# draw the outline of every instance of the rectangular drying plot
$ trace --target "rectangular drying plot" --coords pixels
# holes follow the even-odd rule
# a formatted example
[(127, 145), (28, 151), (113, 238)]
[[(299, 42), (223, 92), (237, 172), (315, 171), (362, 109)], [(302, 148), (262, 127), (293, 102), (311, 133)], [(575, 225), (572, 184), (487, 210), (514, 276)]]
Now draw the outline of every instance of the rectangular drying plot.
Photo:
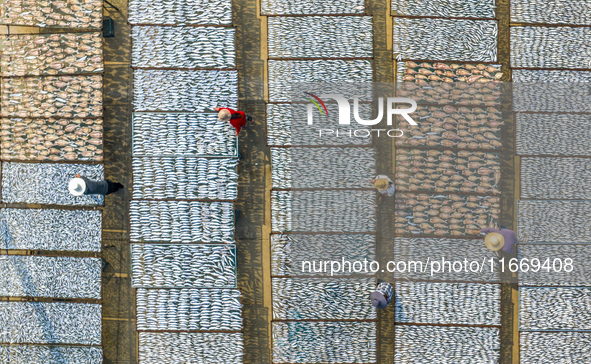
[(132, 161), (133, 171), (133, 199), (199, 199), (222, 200), (235, 200), (237, 196), (238, 175), (236, 171), (238, 160), (226, 158), (168, 157), (134, 157)]
[(130, 238), (132, 242), (152, 242), (195, 243), (199, 242), (230, 243), (234, 241), (234, 204), (228, 202), (158, 201), (132, 200), (130, 204)]
[(520, 332), (520, 363), (526, 364), (549, 363), (586, 363), (591, 362), (591, 353), (588, 349), (591, 344), (591, 333), (587, 332)]
[[(370, 234), (271, 234), (271, 275), (276, 276), (330, 275), (330, 271), (326, 273), (322, 272), (308, 272), (308, 270), (302, 270), (302, 262), (318, 260), (324, 261), (329, 260), (340, 261), (344, 257), (351, 261), (375, 260), (375, 235)], [(356, 273), (346, 270), (338, 274), (352, 275)]]
[(5, 249), (31, 250), (68, 251), (84, 251), (101, 252), (101, 237), (102, 215), (101, 211), (43, 209), (0, 209), (0, 248)]
[(444, 324), (479, 325), (500, 325), (500, 301), (501, 293), (499, 284), (460, 283), (442, 283), (408, 282), (397, 282), (395, 292), (396, 322), (405, 323)]
[(231, 289), (147, 289), (139, 288), (137, 292), (136, 300), (137, 322), (137, 331), (149, 330), (178, 331), (240, 331), (242, 327), (242, 307), (240, 301), (240, 291)]
[(94, 73), (103, 71), (103, 49), (102, 36), (100, 32), (92, 33), (72, 33), (50, 34), (20, 35), (12, 35), (0, 38), (0, 67), (2, 76), (52, 75), (65, 74)]
[(235, 29), (223, 27), (173, 27), (151, 26), (133, 26), (132, 31), (132, 67), (155, 68), (235, 68)]
[(528, 199), (577, 199), (586, 200), (591, 199), (591, 194), (587, 187), (591, 186), (591, 159), (587, 158), (521, 158), (521, 198)]
[(368, 301), (369, 295), (375, 290), (376, 284), (374, 278), (272, 278), (273, 320), (370, 320), (377, 319), (376, 309), (368, 304), (360, 304)]
[(519, 242), (530, 242), (534, 243), (538, 242), (553, 243), (591, 243), (591, 201), (547, 200), (520, 200), (518, 203), (518, 230)]
[(271, 191), (272, 225), (272, 231), (291, 232), (374, 232), (376, 228), (375, 203), (375, 191), (353, 190), (332, 191)]
[(495, 62), (497, 58), (497, 40), (498, 26), (496, 21), (492, 20), (433, 19), (427, 18), (395, 18), (393, 32), (393, 51), (395, 56), (399, 55), (404, 59), (487, 62)]
[(136, 69), (133, 74), (134, 78), (134, 111), (194, 112), (199, 113), (222, 105), (233, 109), (237, 109), (238, 95), (238, 71), (200, 70), (154, 70)]
[(0, 289), (0, 296), (23, 297), (85, 298), (96, 299), (101, 299), (101, 260), (96, 258), (55, 257), (35, 256), (12, 256), (0, 255), (0, 281), (4, 282)]
[(304, 17), (268, 17), (268, 52), (270, 58), (347, 58), (372, 57), (373, 40), (372, 21), (372, 16), (308, 16)]
[(236, 288), (236, 249), (234, 245), (171, 245), (149, 244), (131, 244), (132, 262), (132, 287), (137, 288)]
[(271, 148), (271, 155), (273, 188), (372, 188), (370, 180), (376, 173), (376, 152), (375, 148), (340, 147), (303, 148), (293, 147), (291, 148)]
[(591, 330), (591, 288), (553, 287), (546, 288), (538, 287), (521, 287), (519, 291), (520, 299), (520, 303), (519, 322), (521, 331), (554, 330)]
[(365, 0), (353, 0), (349, 1), (343, 0), (338, 0), (329, 2), (309, 0), (263, 0), (261, 3), (261, 15), (288, 15), (311, 14), (363, 14), (365, 11)]
[(197, 357), (200, 364), (217, 364), (221, 363), (230, 364), (243, 364), (243, 340), (242, 333), (155, 333), (139, 332), (139, 362), (143, 364), (166, 364), (193, 363)]
[(8, 203), (31, 203), (65, 205), (102, 205), (105, 197), (101, 195), (89, 195), (75, 196), (70, 193), (68, 187), (70, 181), (78, 174), (95, 181), (104, 180), (104, 165), (31, 163), (6, 163), (2, 164), (2, 201)]
[(162, 0), (130, 0), (128, 5), (129, 9), (129, 23), (133, 25), (143, 24), (164, 25), (231, 25), (232, 21), (232, 0), (174, 0), (170, 1)]
[(500, 355), (500, 334), (498, 328), (460, 327), (413, 326), (395, 326), (395, 333), (396, 337), (395, 344), (395, 356), (394, 363), (398, 364), (407, 363), (446, 363), (469, 364), (488, 364), (498, 362)]
[(14, 364), (41, 364), (55, 362), (62, 364), (103, 364), (103, 352), (101, 347), (66, 346), (6, 345), (0, 345), (0, 362)]
[(486, 0), (482, 1), (476, 0), (463, 1), (453, 0), (437, 0), (433, 1), (423, 0), (391, 0), (391, 7), (393, 14), (405, 16), (419, 16), (469, 18), (495, 18), (495, 0)]
[(273, 322), (273, 362), (278, 364), (283, 363), (376, 363), (376, 322), (324, 322)]
[(513, 0), (511, 3), (511, 22), (528, 23), (563, 24), (572, 25), (591, 25), (591, 17), (589, 11), (591, 7), (591, 2), (588, 0), (548, 0), (541, 2), (526, 0)]
[(591, 286), (591, 277), (589, 265), (584, 263), (590, 261), (591, 257), (591, 244), (578, 245), (574, 244), (519, 244), (519, 258), (523, 268), (518, 276), (520, 286)]
[(80, 0), (56, 1), (18, 1), (0, 0), (0, 8), (4, 9), (0, 15), (0, 23), (16, 26), (20, 25), (25, 26), (45, 27), (54, 28), (78, 28), (101, 29), (103, 25), (103, 14), (102, 9), (103, 5), (103, 1), (99, 0), (88, 1)]
[(100, 304), (71, 303), (55, 302), (0, 302), (0, 326), (2, 330), (0, 334), (0, 343), (21, 344), (68, 344), (101, 345), (101, 312), (102, 308)]
[[(588, 142), (591, 138), (591, 130), (588, 126), (588, 119), (587, 115), (570, 114), (542, 114), (516, 113), (516, 150), (518, 155), (552, 155), (575, 156), (591, 156), (591, 150), (589, 149)], [(569, 188), (577, 188), (578, 184), (574, 186), (566, 186)]]

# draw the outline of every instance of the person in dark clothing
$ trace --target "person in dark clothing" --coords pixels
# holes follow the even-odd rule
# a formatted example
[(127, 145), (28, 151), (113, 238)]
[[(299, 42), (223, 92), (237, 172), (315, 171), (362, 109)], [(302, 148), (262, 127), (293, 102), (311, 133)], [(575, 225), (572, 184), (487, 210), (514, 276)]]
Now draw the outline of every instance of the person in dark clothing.
[(76, 178), (72, 179), (69, 184), (69, 190), (72, 195), (77, 196), (98, 194), (99, 195), (108, 195), (116, 192), (125, 187), (121, 184), (116, 182), (112, 182), (108, 180), (93, 181), (79, 174), (76, 174)]

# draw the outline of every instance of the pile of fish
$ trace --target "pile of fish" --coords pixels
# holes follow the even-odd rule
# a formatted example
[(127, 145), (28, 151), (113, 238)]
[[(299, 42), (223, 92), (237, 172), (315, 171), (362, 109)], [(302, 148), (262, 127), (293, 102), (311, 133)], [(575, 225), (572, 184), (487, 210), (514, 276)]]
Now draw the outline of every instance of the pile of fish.
[[(269, 102), (291, 102), (293, 98), (292, 89), (296, 83), (326, 83), (328, 79), (333, 82), (337, 82), (341, 85), (346, 82), (356, 83), (368, 83), (372, 82), (373, 72), (371, 60), (268, 60), (268, 74)], [(306, 95), (299, 95), (298, 100)], [(353, 83), (349, 88), (354, 89)]]
[(220, 106), (236, 109), (237, 103), (237, 95), (238, 75), (237, 71), (199, 70), (188, 71), (174, 70), (154, 70), (136, 69), (133, 74), (134, 82), (134, 111), (157, 111), (180, 112), (192, 112), (199, 113)]
[[(339, 261), (344, 257), (350, 261), (375, 260), (375, 234), (332, 234), (328, 235), (318, 234), (311, 235), (293, 234), (271, 234), (271, 276), (286, 276), (327, 275), (331, 273), (314, 272), (302, 271), (302, 262), (306, 261), (311, 262), (315, 260), (332, 260)], [(356, 273), (347, 271), (338, 274), (352, 275)]]
[(130, 203), (130, 240), (134, 242), (153, 242), (194, 243), (198, 242), (229, 243), (234, 242), (234, 214), (233, 203), (219, 202), (158, 201), (134, 200)]
[(376, 228), (375, 203), (375, 192), (362, 190), (324, 191), (311, 191), (272, 191), (271, 199), (272, 217), (272, 230), (283, 232), (291, 231), (298, 232), (373, 232)]
[(4, 346), (0, 345), (0, 362), (14, 364), (42, 364), (46, 363), (67, 364), (103, 364), (103, 353), (101, 347), (53, 346), (17, 345), (12, 345)]
[(501, 316), (500, 311), (500, 300), (501, 294), (500, 285), (496, 284), (407, 282), (401, 281), (396, 284), (395, 298), (396, 322), (409, 323), (450, 324), (473, 325), (500, 325)]
[(138, 289), (136, 298), (137, 316), (137, 330), (198, 331), (220, 330), (227, 331), (240, 331), (242, 327), (240, 295), (240, 291), (228, 289), (221, 290), (199, 289), (156, 289), (152, 290)]
[(40, 119), (2, 118), (0, 122), (1, 129), (0, 134), (1, 146), (0, 150), (2, 160), (38, 160), (61, 161), (70, 160), (103, 161), (103, 119)]
[(0, 343), (21, 344), (68, 344), (101, 345), (101, 305), (95, 304), (52, 302), (0, 302), (0, 327), (7, 329), (0, 332)]
[(37, 1), (15, 0), (9, 1), (3, 0), (0, 9), (0, 22), (4, 24), (29, 26), (44, 27), (75, 28), (92, 28), (101, 29), (103, 25), (103, 1), (99, 0), (79, 0), (57, 1)]
[(224, 156), (231, 157), (237, 155), (237, 139), (234, 128), (228, 123), (219, 122), (216, 114), (182, 114), (160, 113), (134, 113), (133, 120), (133, 156)]
[[(591, 277), (589, 270), (589, 266), (582, 262), (588, 262), (591, 257), (591, 244), (537, 244), (533, 244), (520, 244), (518, 253), (520, 259), (526, 258), (529, 265), (529, 271), (520, 271), (518, 276), (520, 286), (580, 286), (591, 287)], [(572, 270), (566, 266), (567, 259), (571, 259), (572, 263)], [(540, 263), (532, 261), (534, 259), (538, 259)], [(527, 269), (525, 265), (523, 270)], [(555, 271), (554, 267), (559, 271)]]
[(36, 163), (2, 163), (2, 201), (9, 203), (32, 203), (66, 205), (99, 205), (103, 203), (104, 197), (99, 195), (92, 195), (74, 196), (68, 190), (69, 181), (78, 173), (94, 181), (102, 180), (104, 176), (104, 165)]
[[(577, 0), (548, 0), (541, 2), (526, 0), (511, 0), (511, 22), (528, 23), (563, 24), (578, 25), (591, 25), (591, 17), (588, 11), (588, 2)], [(558, 361), (546, 361), (549, 362), (560, 362)]]
[(303, 14), (361, 14), (365, 12), (365, 0), (353, 0), (349, 1), (343, 0), (338, 0), (327, 2), (320, 2), (312, 0), (263, 0), (261, 3), (261, 15), (280, 15)]
[(468, 150), (455, 151), (447, 150), (425, 150), (396, 148), (396, 171), (395, 180), (396, 188), (400, 191), (465, 192), (473, 192), (483, 194), (500, 194), (500, 153), (482, 152), (476, 152)]
[(3, 284), (0, 288), (0, 296), (27, 297), (87, 298), (101, 299), (101, 260), (96, 258), (53, 257), (37, 256), (12, 256), (0, 255), (0, 280)]
[(584, 363), (591, 362), (591, 353), (588, 349), (591, 344), (591, 333), (587, 332), (520, 332), (520, 363), (525, 364), (548, 363)]
[[(466, 1), (448, 0), (393, 0), (391, 3), (393, 14), (405, 16), (419, 16), (473, 18), (495, 18), (495, 0), (470, 0)], [(395, 23), (399, 18), (394, 18)]]
[(368, 304), (370, 293), (374, 291), (376, 286), (375, 278), (344, 278), (340, 279), (328, 278), (272, 278), (273, 320), (305, 320), (309, 319), (328, 320), (370, 320), (377, 319), (376, 309)]
[(499, 362), (500, 354), (500, 336), (498, 328), (460, 327), (416, 326), (404, 326), (395, 326), (395, 363), (443, 363), (466, 364), (487, 364)]
[(1, 103), (2, 109), (0, 113), (1, 117), (36, 118), (76, 118), (101, 117), (103, 109), (103, 78), (99, 75), (92, 76), (58, 76), (15, 78), (2, 78), (2, 94)]
[(272, 322), (273, 342), (273, 362), (278, 363), (376, 363), (376, 322), (324, 322)]
[(146, 364), (168, 364), (189, 363), (218, 364), (223, 357), (223, 364), (242, 364), (243, 350), (243, 341), (241, 333), (155, 333), (139, 332), (139, 362)]
[(101, 252), (102, 211), (97, 211), (42, 209), (0, 209), (0, 248), (5, 249), (67, 251), (86, 251)]
[(591, 34), (591, 30), (585, 27), (511, 27), (511, 67), (544, 68), (589, 68), (589, 54), (591, 54), (591, 46), (587, 42)]
[(235, 29), (222, 27), (172, 27), (150, 26), (133, 26), (132, 31), (132, 67), (181, 68), (235, 68)]
[(373, 51), (373, 27), (372, 16), (306, 16), (304, 17), (268, 17), (268, 55), (272, 58), (346, 58), (372, 57)]
[(545, 200), (520, 200), (518, 203), (518, 222), (517, 230), (520, 242), (570, 243), (591, 243), (591, 201)]
[(167, 25), (231, 25), (232, 21), (232, 0), (130, 0), (128, 5), (129, 17), (129, 23), (133, 25), (142, 24)]
[(0, 64), (2, 76), (50, 75), (103, 72), (103, 46), (101, 33), (95, 32), (93, 33), (71, 33), (28, 35), (13, 35), (0, 39)]
[(524, 287), (520, 287), (519, 294), (519, 306), (520, 310), (519, 315), (520, 330), (591, 330), (591, 320), (588, 313), (591, 311), (591, 288), (558, 288), (554, 287), (544, 288), (537, 287), (533, 288)]
[[(417, 238), (395, 237), (394, 242), (394, 256), (396, 261), (418, 261), (425, 264), (430, 260), (437, 260), (440, 262), (443, 257), (447, 261), (464, 261), (464, 259), (470, 262), (476, 261), (481, 264), (484, 258), (487, 265), (491, 258), (498, 258), (497, 252), (492, 252), (486, 248), (483, 239), (459, 239), (437, 238)], [(396, 279), (435, 279), (445, 281), (467, 281), (490, 282), (499, 282), (499, 277), (498, 272), (491, 273), (490, 266), (486, 265), (481, 272), (470, 272), (470, 270), (458, 272), (450, 271), (446, 268), (444, 272), (440, 272), (433, 276), (430, 275), (430, 265), (424, 274), (417, 272), (413, 269), (401, 273), (397, 271), (393, 274)]]
[(271, 148), (271, 153), (273, 188), (372, 188), (370, 181), (376, 175), (376, 150), (372, 148), (357, 148), (353, 147), (337, 148), (326, 147), (318, 148), (303, 148), (294, 147), (290, 148)]
[(430, 18), (396, 18), (393, 27), (393, 52), (404, 59), (419, 60), (494, 62), (497, 58), (497, 45), (498, 29), (497, 22), (493, 20), (434, 19)]
[(589, 149), (589, 140), (591, 140), (591, 130), (588, 126), (588, 119), (586, 115), (572, 114), (532, 114), (516, 113), (516, 150), (518, 155), (550, 155), (591, 156), (591, 152)]
[(237, 159), (213, 159), (190, 157), (134, 157), (132, 162), (133, 172), (133, 199), (200, 199), (223, 200), (236, 200), (238, 175), (236, 171)]
[(521, 179), (521, 198), (534, 199), (580, 199), (584, 200), (591, 199), (591, 195), (588, 188), (591, 184), (591, 159), (587, 158), (567, 158), (559, 157), (553, 158), (550, 157), (546, 158), (521, 158), (521, 169), (520, 173)]
[(167, 245), (145, 244), (131, 244), (132, 284), (134, 288), (236, 288), (236, 254), (234, 245)]
[(549, 83), (553, 82), (558, 83), (576, 84), (579, 86), (584, 86), (584, 84), (591, 81), (591, 71), (556, 70), (531, 70), (520, 69), (512, 71), (512, 78), (514, 83)]
[(479, 235), (482, 228), (499, 228), (500, 197), (488, 196), (445, 195), (406, 193), (397, 193), (396, 198), (396, 211), (395, 226), (396, 234), (419, 234), (445, 236)]

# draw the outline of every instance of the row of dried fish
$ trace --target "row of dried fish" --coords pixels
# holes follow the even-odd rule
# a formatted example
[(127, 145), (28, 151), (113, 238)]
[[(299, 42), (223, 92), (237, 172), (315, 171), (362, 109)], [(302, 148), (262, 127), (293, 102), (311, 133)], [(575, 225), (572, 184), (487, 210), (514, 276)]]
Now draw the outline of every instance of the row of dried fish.
[(71, 205), (99, 205), (103, 203), (104, 197), (99, 195), (73, 196), (68, 189), (69, 182), (78, 173), (92, 180), (102, 180), (104, 176), (104, 165), (36, 163), (18, 163), (4, 162), (2, 166), (2, 201), (9, 203), (29, 203)]
[(168, 245), (146, 244), (131, 244), (132, 275), (132, 287), (137, 288), (236, 288), (236, 249), (234, 245)]
[(392, 12), (397, 15), (410, 16), (454, 17), (477, 18), (495, 18), (495, 0), (487, 0), (483, 1), (479, 0), (460, 1), (454, 0), (437, 0), (433, 1), (423, 0), (393, 0), (391, 3)]
[[(435, 89), (431, 91), (426, 91), (430, 96), (437, 95), (442, 99), (450, 98), (453, 100), (470, 99), (469, 95), (473, 95), (484, 86), (480, 83), (494, 83), (494, 81), (500, 81), (502, 77), (501, 66), (497, 64), (470, 64), (447, 62), (424, 62), (418, 63), (411, 61), (402, 61), (397, 63), (397, 81), (400, 83), (411, 82), (415, 82), (421, 86), (425, 86), (425, 90), (428, 90), (428, 86), (439, 86), (441, 81), (445, 83), (441, 86), (446, 88), (442, 90)], [(468, 87), (464, 84), (474, 84)], [(485, 92), (488, 90), (485, 89), (479, 92)], [(435, 100), (440, 103), (444, 100)], [(432, 92), (437, 90), (437, 94)]]
[(43, 27), (76, 28), (88, 28), (101, 29), (103, 25), (103, 14), (102, 9), (103, 5), (103, 1), (99, 0), (79, 0), (57, 1), (38, 1), (12, 0), (10, 1), (3, 1), (3, 5), (0, 9), (0, 22), (4, 24)]
[(524, 83), (513, 83), (513, 110), (517, 112), (536, 112), (551, 113), (555, 112), (568, 113), (587, 113), (591, 112), (591, 106), (587, 103), (591, 100), (591, 96), (589, 93), (588, 84), (582, 83), (557, 82), (550, 83), (536, 83), (532, 82)]
[[(574, 25), (591, 25), (591, 17), (588, 12), (589, 6), (588, 1), (572, 0), (547, 0), (542, 3), (540, 2), (528, 0), (513, 0), (511, 3), (511, 22), (528, 23), (563, 24)], [(549, 362), (560, 362), (558, 361), (546, 361)]]
[(591, 82), (591, 71), (556, 70), (533, 70), (519, 69), (512, 71), (512, 79), (515, 84), (524, 83), (567, 83), (581, 87), (588, 82)]
[(137, 330), (141, 331), (146, 330), (194, 331), (198, 330), (205, 331), (211, 330), (240, 331), (242, 327), (240, 291), (227, 289), (223, 290), (199, 289), (160, 289), (156, 290), (138, 289), (136, 298)]
[(523, 68), (589, 68), (589, 59), (588, 55), (591, 54), (591, 46), (587, 44), (587, 40), (591, 35), (591, 31), (585, 27), (536, 27), (511, 27), (511, 66)]
[(232, 25), (232, 0), (130, 0), (128, 5), (129, 11), (129, 24), (190, 25)]
[[(372, 60), (268, 60), (268, 72), (269, 102), (290, 102), (294, 100), (294, 95), (291, 88), (298, 87), (293, 84), (302, 83), (322, 83), (331, 82), (336, 83), (343, 88), (348, 84), (349, 92), (356, 91), (353, 83), (372, 83)], [(300, 101), (305, 95), (297, 94), (297, 100)], [(313, 90), (305, 90), (308, 92), (316, 92)]]
[(376, 173), (376, 150), (372, 148), (354, 148), (350, 147), (340, 148), (336, 147), (332, 148), (327, 147), (317, 148), (293, 148), (271, 148), (271, 157), (273, 188), (372, 188), (370, 181)]
[(476, 325), (500, 325), (500, 299), (501, 295), (500, 284), (454, 283), (399, 282), (398, 282), (395, 289), (396, 304), (396, 322), (405, 323)]
[(0, 248), (5, 249), (31, 250), (68, 251), (84, 251), (101, 252), (101, 244), (102, 211), (42, 209), (0, 209)]
[[(375, 234), (332, 234), (328, 235), (318, 234), (311, 235), (293, 234), (271, 234), (271, 276), (278, 276), (330, 275), (330, 272), (310, 272), (306, 269), (302, 269), (302, 262), (320, 260), (324, 261), (329, 260), (339, 261), (344, 257), (350, 261), (375, 261)], [(347, 271), (338, 274), (352, 275), (356, 273)]]
[(96, 258), (53, 257), (35, 256), (0, 256), (0, 280), (4, 282), (0, 289), (0, 296), (25, 297), (85, 298), (101, 299), (101, 260)]
[(591, 344), (591, 333), (587, 332), (526, 332), (522, 331), (520, 334), (520, 363), (526, 364), (545, 363), (584, 363), (591, 362), (591, 353), (587, 349)]
[[(273, 344), (273, 360), (277, 363), (376, 363), (376, 322), (323, 322), (272, 322)], [(318, 350), (319, 346), (323, 350)]]
[(500, 110), (494, 107), (482, 108), (455, 107), (448, 105), (443, 107), (429, 106), (419, 106), (415, 115), (418, 115), (417, 126), (410, 125), (405, 119), (397, 119), (397, 127), (403, 131), (404, 135), (396, 139), (396, 146), (453, 147), (463, 149), (499, 149), (502, 145), (500, 138), (500, 129), (503, 122)]
[(168, 68), (235, 68), (235, 29), (222, 27), (172, 27), (150, 26), (132, 26), (132, 67)]
[(102, 306), (98, 304), (51, 302), (0, 302), (0, 325), (3, 329), (0, 333), (0, 343), (9, 344), (68, 344), (101, 345), (101, 314)]
[(0, 120), (1, 130), (0, 135), (1, 145), (0, 149), (2, 160), (47, 160), (51, 161), (86, 160), (103, 161), (103, 119), (35, 119), (5, 118)]
[(519, 298), (519, 318), (520, 330), (591, 330), (591, 318), (588, 313), (591, 312), (591, 288), (571, 288), (573, 287), (561, 288), (554, 287), (546, 288), (538, 287), (532, 288), (524, 287), (520, 287)]
[(269, 57), (278, 58), (343, 58), (372, 57), (373, 51), (373, 27), (372, 16), (307, 16), (303, 17), (268, 17), (268, 47)]
[(591, 243), (591, 201), (547, 200), (520, 200), (518, 203), (518, 227), (519, 241), (523, 242), (570, 243)]
[(129, 212), (130, 218), (130, 240), (134, 242), (173, 242), (177, 243), (216, 242), (224, 242), (229, 243), (234, 242), (234, 212), (233, 203), (220, 202), (155, 201), (133, 200), (130, 204)]
[(520, 188), (521, 198), (536, 199), (578, 199), (587, 200), (591, 198), (588, 188), (591, 184), (591, 159), (587, 158), (564, 158), (559, 157), (555, 158), (548, 157), (546, 158), (521, 158), (521, 168), (520, 172), (521, 180)]
[(236, 171), (237, 159), (218, 158), (213, 159), (190, 157), (136, 157), (132, 159), (133, 175), (133, 199), (200, 199), (223, 200), (235, 200), (237, 196), (238, 175)]
[(500, 208), (499, 197), (483, 196), (438, 195), (432, 194), (398, 193), (396, 197), (396, 212), (395, 222), (396, 234), (419, 234), (447, 236), (479, 235), (482, 228), (498, 228)]
[(273, 320), (305, 320), (309, 319), (328, 320), (368, 320), (377, 319), (377, 314), (375, 308), (367, 303), (371, 292), (375, 291), (376, 283), (374, 278), (272, 278)]
[(488, 364), (498, 362), (500, 357), (500, 334), (498, 328), (463, 327), (415, 326), (395, 326), (395, 363), (443, 363), (466, 364)]
[(63, 364), (103, 364), (103, 353), (102, 348), (98, 347), (70, 346), (46, 346), (24, 345), (0, 345), (0, 362), (14, 364), (44, 364), (48, 363)]
[(102, 36), (100, 32), (94, 33), (70, 33), (23, 35), (10, 35), (5, 38), (0, 38), (0, 58), (1, 76), (50, 75), (103, 72), (103, 49)]
[(103, 110), (103, 76), (96, 75), (92, 76), (57, 76), (14, 78), (2, 78), (1, 112), (1, 117), (36, 118), (74, 118), (101, 117)]
[(134, 82), (134, 111), (165, 111), (170, 112), (183, 111), (200, 113), (219, 106), (237, 109), (238, 93), (237, 89), (238, 81), (238, 71), (196, 70), (189, 71), (173, 70), (150, 70), (136, 69), (133, 74)]
[(272, 230), (282, 232), (374, 232), (376, 228), (375, 203), (375, 191), (351, 190), (336, 191), (272, 191), (271, 200)]
[(242, 333), (153, 333), (139, 332), (139, 362), (145, 364), (169, 364), (188, 363), (211, 364), (225, 363), (226, 364), (242, 364), (243, 350), (243, 340)]
[(448, 191), (453, 192), (474, 192), (482, 194), (500, 194), (499, 184), (500, 180), (500, 153), (466, 151), (436, 150), (404, 149), (398, 148), (396, 152), (396, 168), (395, 183), (398, 191), (416, 191), (420, 190), (438, 192)]
[(317, 14), (363, 14), (365, 11), (365, 0), (355, 0), (349, 1), (343, 0), (339, 0), (327, 2), (320, 2), (312, 0), (263, 0), (261, 3), (261, 15), (282, 15)]
[(234, 128), (228, 123), (219, 122), (216, 114), (206, 114), (134, 113), (133, 120), (133, 156), (179, 156), (183, 155), (206, 156), (237, 156), (237, 139)]
[(497, 57), (497, 46), (498, 26), (496, 21), (492, 20), (435, 19), (427, 18), (396, 18), (393, 27), (393, 53), (404, 59), (455, 61), (496, 62)]
[(591, 286), (591, 276), (588, 265), (584, 263), (591, 259), (591, 244), (519, 244), (519, 259), (525, 262), (519, 272), (519, 286), (583, 286), (587, 287)]

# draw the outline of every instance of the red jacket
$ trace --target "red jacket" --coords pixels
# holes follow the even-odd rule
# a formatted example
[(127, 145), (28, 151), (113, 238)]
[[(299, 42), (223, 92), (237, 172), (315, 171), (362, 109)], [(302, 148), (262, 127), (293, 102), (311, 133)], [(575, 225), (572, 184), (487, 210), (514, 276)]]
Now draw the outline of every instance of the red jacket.
[(229, 111), (232, 116), (233, 117), (235, 113), (240, 115), (240, 117), (239, 118), (231, 118), (230, 120), (230, 124), (236, 129), (236, 133), (238, 134), (243, 126), (246, 125), (246, 116), (244, 112), (240, 111), (236, 111), (232, 109), (228, 108), (220, 108), (220, 110), (225, 110)]

